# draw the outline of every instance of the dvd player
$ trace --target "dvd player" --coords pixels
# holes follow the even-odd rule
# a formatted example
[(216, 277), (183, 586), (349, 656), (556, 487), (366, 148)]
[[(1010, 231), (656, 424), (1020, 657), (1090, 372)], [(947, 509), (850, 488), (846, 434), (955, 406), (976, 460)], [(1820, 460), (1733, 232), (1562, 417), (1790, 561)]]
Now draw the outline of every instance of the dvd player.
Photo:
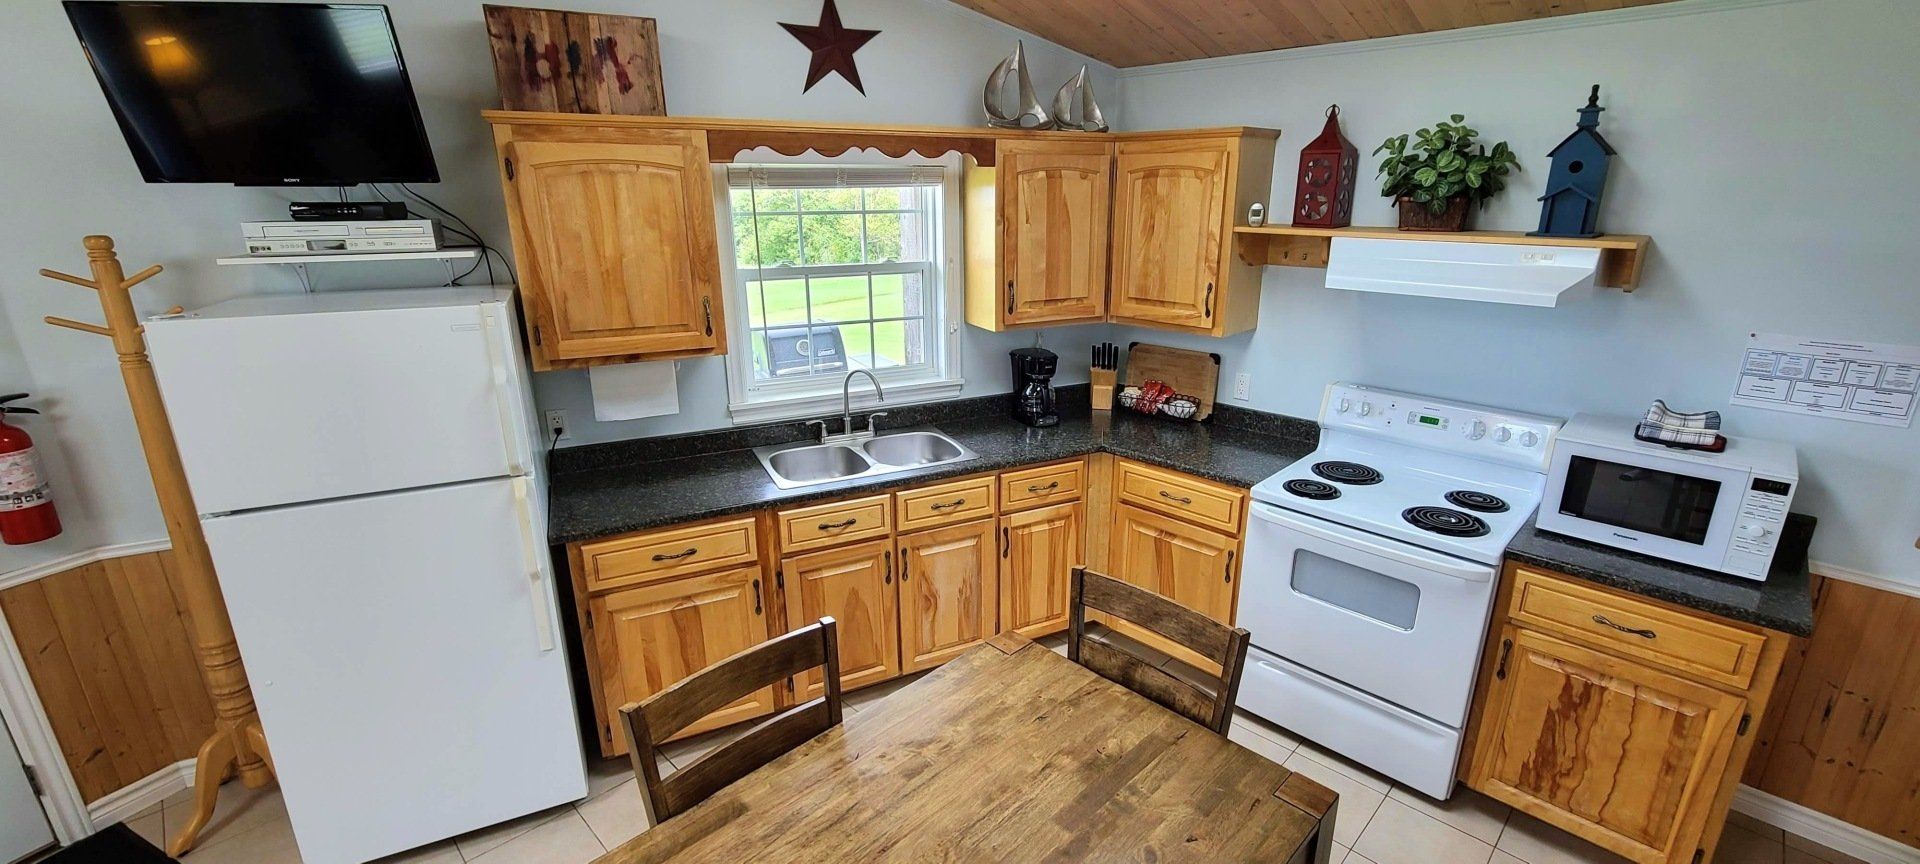
[(248, 255), (341, 254), (413, 251), (436, 251), (442, 248), (442, 235), (438, 221), (429, 219), (403, 219), (397, 220), (296, 221), (252, 222), (242, 223), (243, 237)]

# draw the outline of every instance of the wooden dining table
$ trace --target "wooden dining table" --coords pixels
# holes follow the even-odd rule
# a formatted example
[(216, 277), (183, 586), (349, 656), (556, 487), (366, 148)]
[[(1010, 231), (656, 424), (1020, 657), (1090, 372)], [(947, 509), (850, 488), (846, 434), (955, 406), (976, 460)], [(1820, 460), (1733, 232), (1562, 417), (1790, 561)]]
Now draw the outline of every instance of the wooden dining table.
[(653, 827), (598, 859), (595, 864), (787, 862), (1269, 862), (1329, 864), (1336, 794), (1026, 639), (1007, 633), (997, 636), (910, 685), (847, 716), (845, 722), (767, 764), (688, 811)]

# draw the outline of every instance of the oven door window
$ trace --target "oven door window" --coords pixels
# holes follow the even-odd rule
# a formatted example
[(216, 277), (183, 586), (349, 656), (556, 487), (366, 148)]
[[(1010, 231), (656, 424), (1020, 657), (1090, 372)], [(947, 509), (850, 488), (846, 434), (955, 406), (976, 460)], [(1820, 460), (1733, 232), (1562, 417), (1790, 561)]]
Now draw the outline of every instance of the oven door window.
[(1704, 545), (1722, 484), (1718, 481), (1575, 455), (1569, 459), (1560, 511), (1564, 515), (1695, 545)]
[(1420, 598), (1420, 587), (1377, 572), (1304, 549), (1296, 550), (1291, 577), (1291, 586), (1295, 592), (1404, 631), (1414, 630)]

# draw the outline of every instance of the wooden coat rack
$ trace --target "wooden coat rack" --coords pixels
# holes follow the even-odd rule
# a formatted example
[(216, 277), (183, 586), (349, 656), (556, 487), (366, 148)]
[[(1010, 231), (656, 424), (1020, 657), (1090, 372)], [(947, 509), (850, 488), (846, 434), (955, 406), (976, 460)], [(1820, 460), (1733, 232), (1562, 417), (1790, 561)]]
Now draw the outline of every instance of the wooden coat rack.
[(197, 751), (193, 817), (168, 841), (167, 852), (177, 857), (192, 849), (214, 811), (221, 783), (237, 770), (247, 788), (260, 788), (274, 781), (271, 759), (230, 621), (147, 351), (129, 289), (162, 271), (156, 264), (127, 277), (115, 255), (113, 240), (106, 235), (88, 235), (84, 240), (93, 280), (49, 270), (40, 270), (43, 276), (96, 291), (106, 319), (105, 327), (51, 316), (46, 323), (111, 338), (118, 357), (127, 393), (167, 530), (191, 619), (202, 676), (214, 706), (216, 731)]

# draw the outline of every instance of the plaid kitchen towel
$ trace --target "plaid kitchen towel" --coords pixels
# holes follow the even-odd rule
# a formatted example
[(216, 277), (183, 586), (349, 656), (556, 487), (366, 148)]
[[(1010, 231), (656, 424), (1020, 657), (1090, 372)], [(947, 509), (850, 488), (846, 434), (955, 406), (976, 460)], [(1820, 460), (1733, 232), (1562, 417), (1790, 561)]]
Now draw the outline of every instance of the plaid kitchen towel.
[(1691, 413), (1682, 413), (1671, 410), (1662, 400), (1656, 399), (1647, 411), (1645, 417), (1645, 423), (1676, 430), (1696, 430), (1701, 429), (1718, 430), (1721, 426), (1721, 418), (1718, 411), (1710, 411)]
[(1724, 447), (1724, 436), (1712, 429), (1678, 429), (1653, 423), (1641, 422), (1635, 430), (1635, 436), (1640, 440), (1700, 449), (1720, 450)]

